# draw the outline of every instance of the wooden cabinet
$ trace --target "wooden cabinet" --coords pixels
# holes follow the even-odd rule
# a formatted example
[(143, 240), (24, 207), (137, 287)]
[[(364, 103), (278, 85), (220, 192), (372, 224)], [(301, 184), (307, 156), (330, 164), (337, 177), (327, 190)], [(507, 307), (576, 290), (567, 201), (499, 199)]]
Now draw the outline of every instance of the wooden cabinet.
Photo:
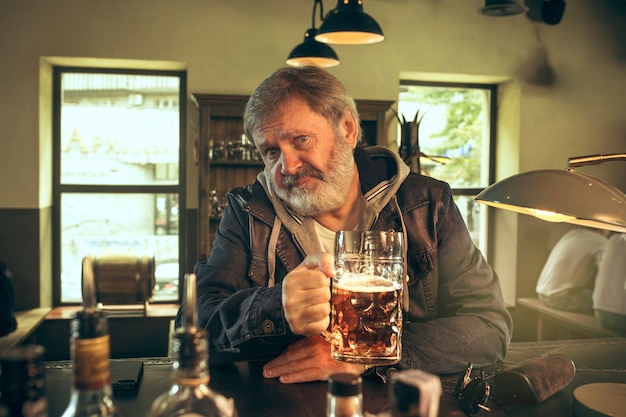
[(219, 215), (213, 215), (211, 208), (211, 192), (215, 191), (218, 203), (230, 189), (250, 183), (263, 168), (261, 162), (229, 159), (227, 155), (221, 156), (218, 151), (213, 158), (213, 145), (231, 140), (241, 139), (243, 132), (243, 122), (242, 118), (248, 96), (196, 94), (192, 94), (192, 99), (198, 111), (198, 137), (196, 145), (196, 160), (199, 166), (198, 237), (198, 260), (207, 259), (219, 222)]
[[(196, 93), (191, 96), (197, 110), (198, 116), (196, 152), (196, 162), (199, 166), (198, 251), (198, 260), (206, 259), (209, 254), (219, 222), (220, 212), (214, 212), (212, 202), (223, 200), (226, 193), (237, 186), (242, 186), (252, 182), (263, 168), (263, 164), (256, 155), (256, 151), (243, 136), (243, 113), (249, 96), (235, 95), (217, 95)], [(385, 144), (386, 127), (385, 123), (387, 113), (394, 102), (377, 100), (355, 100), (361, 119), (364, 145)]]

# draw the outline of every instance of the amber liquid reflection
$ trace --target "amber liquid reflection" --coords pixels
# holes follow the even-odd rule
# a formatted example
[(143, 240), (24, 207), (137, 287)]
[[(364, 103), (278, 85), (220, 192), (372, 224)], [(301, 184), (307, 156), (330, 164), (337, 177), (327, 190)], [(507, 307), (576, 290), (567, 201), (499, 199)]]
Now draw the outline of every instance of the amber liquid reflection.
[(397, 363), (401, 356), (401, 335), (402, 321), (400, 303), (402, 290), (395, 287), (391, 281), (377, 276), (362, 274), (354, 274), (351, 278), (333, 283), (331, 302), (332, 357), (337, 360), (373, 365), (387, 365)]

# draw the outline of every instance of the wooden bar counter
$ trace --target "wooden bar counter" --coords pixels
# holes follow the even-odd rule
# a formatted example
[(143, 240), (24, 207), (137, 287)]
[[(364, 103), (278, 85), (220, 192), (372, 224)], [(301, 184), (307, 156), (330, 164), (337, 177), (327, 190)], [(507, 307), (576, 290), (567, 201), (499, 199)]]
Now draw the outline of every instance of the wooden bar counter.
[[(564, 389), (541, 403), (532, 406), (512, 403), (501, 405), (489, 401), (490, 412), (482, 411), (476, 416), (544, 416), (548, 417), (573, 416), (573, 390), (583, 384), (602, 382), (626, 383), (626, 338), (603, 338), (538, 342), (513, 343), (505, 360), (484, 369), (489, 382), (495, 374), (551, 353), (560, 353), (572, 359), (577, 367), (574, 380)], [(211, 388), (225, 396), (234, 398), (240, 417), (299, 417), (321, 417), (325, 415), (327, 383), (317, 382), (289, 385), (282, 384), (276, 380), (268, 380), (261, 376), (261, 363), (242, 363), (225, 366), (211, 367)], [(155, 397), (168, 389), (170, 384), (171, 359), (166, 358), (144, 358), (143, 378), (136, 392), (119, 393), (115, 396), (128, 417), (140, 417), (145, 415)], [(71, 369), (68, 361), (46, 362), (46, 378), (49, 403), (49, 417), (60, 416), (68, 401), (71, 381)], [(388, 409), (387, 386), (367, 376), (363, 383), (364, 411), (374, 415)], [(440, 377), (444, 391), (441, 399), (439, 416), (465, 416), (458, 407), (452, 394), (459, 374)]]
[(0, 338), (0, 351), (18, 346), (25, 343), (34, 343), (35, 341), (32, 337), (39, 325), (43, 322), (47, 315), (52, 310), (49, 308), (38, 308), (34, 309), (17, 311), (13, 314), (17, 322), (17, 329), (13, 332)]

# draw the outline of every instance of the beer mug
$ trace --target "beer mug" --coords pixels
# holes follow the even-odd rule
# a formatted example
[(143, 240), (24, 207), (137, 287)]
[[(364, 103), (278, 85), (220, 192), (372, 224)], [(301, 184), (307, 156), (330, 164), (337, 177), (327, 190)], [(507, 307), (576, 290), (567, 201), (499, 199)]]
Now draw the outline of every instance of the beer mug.
[(334, 252), (336, 273), (332, 280), (330, 337), (331, 343), (331, 355), (335, 360), (370, 365), (388, 365), (398, 363), (401, 358), (402, 312), (402, 296), (404, 275), (404, 237), (401, 232), (389, 231), (337, 231)]

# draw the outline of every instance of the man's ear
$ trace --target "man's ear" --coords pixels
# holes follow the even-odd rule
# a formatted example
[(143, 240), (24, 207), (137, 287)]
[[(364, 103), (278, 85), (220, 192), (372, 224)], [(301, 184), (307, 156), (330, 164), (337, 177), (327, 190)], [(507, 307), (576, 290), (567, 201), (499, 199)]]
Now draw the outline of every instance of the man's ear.
[(355, 117), (351, 114), (347, 114), (342, 120), (342, 132), (347, 143), (354, 149), (357, 145), (358, 131), (359, 127)]

